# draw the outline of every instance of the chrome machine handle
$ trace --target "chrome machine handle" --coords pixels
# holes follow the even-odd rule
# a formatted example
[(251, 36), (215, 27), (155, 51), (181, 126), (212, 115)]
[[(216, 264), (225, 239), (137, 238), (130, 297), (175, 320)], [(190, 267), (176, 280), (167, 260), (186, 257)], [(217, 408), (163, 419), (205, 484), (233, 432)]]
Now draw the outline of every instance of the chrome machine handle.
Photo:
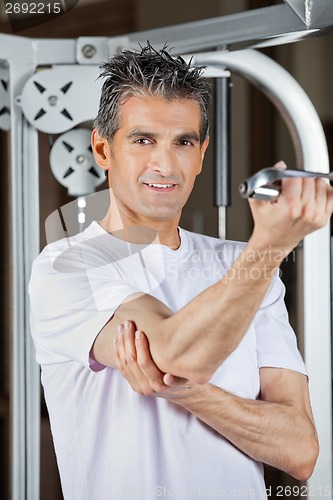
[(308, 177), (317, 178), (327, 178), (333, 181), (333, 172), (327, 173), (306, 171), (304, 170), (292, 170), (286, 169), (286, 170), (270, 167), (271, 168), (266, 168), (258, 172), (241, 183), (239, 187), (240, 194), (244, 198), (254, 198), (268, 201), (272, 201), (276, 200), (280, 193), (281, 189), (281, 180), (284, 178)]

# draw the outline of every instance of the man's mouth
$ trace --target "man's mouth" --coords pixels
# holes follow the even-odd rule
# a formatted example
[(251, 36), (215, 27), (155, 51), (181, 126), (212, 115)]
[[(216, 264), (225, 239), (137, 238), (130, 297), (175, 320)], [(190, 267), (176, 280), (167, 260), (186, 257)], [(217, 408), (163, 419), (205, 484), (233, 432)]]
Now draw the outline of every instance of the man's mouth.
[(164, 184), (160, 183), (143, 183), (147, 186), (153, 190), (158, 191), (162, 191), (166, 192), (167, 191), (171, 191), (176, 185), (177, 184), (167, 183)]

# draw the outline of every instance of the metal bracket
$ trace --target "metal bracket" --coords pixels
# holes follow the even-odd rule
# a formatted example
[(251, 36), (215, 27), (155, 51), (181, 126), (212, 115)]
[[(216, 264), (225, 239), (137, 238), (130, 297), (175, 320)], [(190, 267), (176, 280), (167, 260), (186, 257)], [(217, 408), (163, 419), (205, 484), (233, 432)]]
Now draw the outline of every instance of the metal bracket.
[(323, 21), (332, 15), (332, 2), (325, 0), (283, 0), (289, 4), (306, 25), (308, 27), (309, 27), (316, 22), (321, 22)]
[(9, 69), (8, 64), (4, 64), (0, 65), (0, 129), (7, 131), (10, 129), (10, 108), (9, 85)]
[(77, 62), (83, 65), (90, 64), (95, 64), (99, 65), (104, 62), (108, 59), (108, 37), (78, 37), (76, 45), (76, 52)]
[(331, 1), (323, 0), (317, 0), (311, 4), (325, 4), (323, 10), (319, 12), (320, 6), (311, 9), (312, 16), (307, 25), (295, 8), (296, 0), (288, 3), (248, 11), (240, 13), (155, 29), (131, 33), (121, 37), (109, 38), (109, 57), (123, 49), (133, 49), (138, 43), (145, 44), (148, 39), (155, 48), (162, 48), (168, 41), (174, 52), (182, 54), (214, 49), (223, 46), (228, 50), (236, 50), (242, 48), (249, 48), (264, 47), (298, 41), (321, 30), (320, 35), (332, 31), (333, 19), (333, 6)]

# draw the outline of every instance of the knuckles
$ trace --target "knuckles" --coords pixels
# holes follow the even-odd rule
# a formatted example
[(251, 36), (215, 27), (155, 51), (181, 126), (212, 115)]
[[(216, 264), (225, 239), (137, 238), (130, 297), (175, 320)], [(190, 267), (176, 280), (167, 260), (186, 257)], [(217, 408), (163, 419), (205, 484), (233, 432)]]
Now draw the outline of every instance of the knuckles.
[[(292, 200), (288, 202), (285, 214), (292, 223), (297, 223), (303, 226), (305, 231), (310, 232), (326, 225), (331, 215), (333, 208), (333, 204), (331, 201), (332, 208), (323, 203), (322, 200), (318, 201), (314, 199), (311, 199), (304, 202), (301, 200)], [(324, 192), (322, 196), (326, 196)]]
[(165, 389), (164, 384), (160, 381), (155, 379), (152, 383), (152, 387), (154, 392), (161, 392)]
[(321, 217), (316, 208), (312, 203), (310, 203), (305, 205), (302, 216), (302, 220), (303, 220), (305, 224), (311, 225), (315, 226), (319, 224), (320, 222)]
[(300, 203), (294, 202), (294, 201), (290, 203), (288, 207), (288, 211), (287, 215), (291, 220), (296, 221), (300, 219), (302, 215), (303, 209), (303, 208)]
[(135, 364), (137, 361), (137, 359), (134, 353), (132, 353), (128, 355), (125, 361), (127, 363), (125, 364), (131, 365)]
[(146, 385), (142, 388), (141, 389), (140, 394), (146, 396), (153, 396), (158, 392), (163, 392), (164, 390), (164, 388), (162, 384), (153, 381), (148, 385)]
[(139, 391), (139, 394), (143, 396), (151, 396), (153, 395), (153, 391), (151, 387), (150, 386), (146, 386), (141, 389), (141, 391)]
[(316, 206), (309, 204), (304, 207), (302, 218), (302, 222), (313, 230), (315, 230), (325, 226), (328, 221), (329, 217), (326, 211)]

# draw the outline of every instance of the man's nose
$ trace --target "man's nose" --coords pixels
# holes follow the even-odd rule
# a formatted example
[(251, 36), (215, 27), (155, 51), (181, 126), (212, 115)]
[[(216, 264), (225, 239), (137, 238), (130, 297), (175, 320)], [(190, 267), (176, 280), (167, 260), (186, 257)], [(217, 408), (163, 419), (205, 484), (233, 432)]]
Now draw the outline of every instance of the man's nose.
[(174, 172), (175, 166), (175, 160), (174, 155), (170, 146), (164, 145), (160, 145), (155, 147), (150, 159), (149, 166), (152, 170), (159, 172), (164, 176), (170, 175)]

